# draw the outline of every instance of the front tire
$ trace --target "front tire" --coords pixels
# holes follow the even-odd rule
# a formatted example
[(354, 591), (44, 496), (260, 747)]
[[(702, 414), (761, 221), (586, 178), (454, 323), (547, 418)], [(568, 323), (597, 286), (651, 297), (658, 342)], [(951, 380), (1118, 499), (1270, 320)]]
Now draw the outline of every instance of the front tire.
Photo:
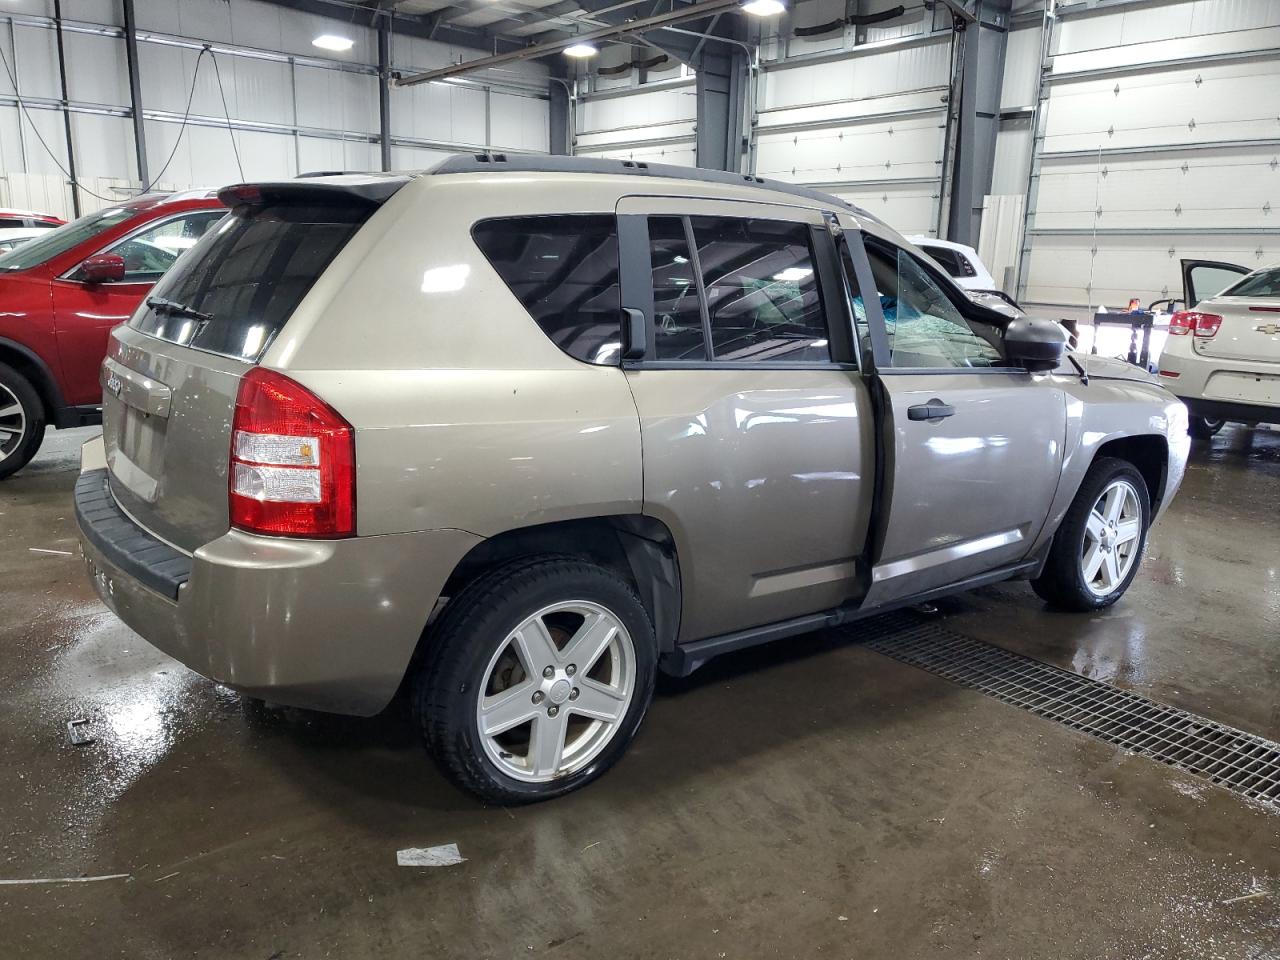
[(430, 649), (414, 681), (413, 707), (426, 745), (452, 783), (490, 803), (523, 804), (561, 796), (598, 778), (620, 758), (635, 735), (652, 699), (657, 665), (656, 641), (651, 620), (631, 585), (608, 569), (568, 557), (544, 557), (512, 563), (482, 576), (451, 601), (426, 641)]
[(44, 405), (35, 389), (25, 377), (8, 365), (0, 363), (0, 480), (7, 478), (30, 462), (41, 446), (46, 428)]
[(1031, 582), (1036, 593), (1050, 604), (1070, 611), (1087, 612), (1111, 606), (1125, 593), (1137, 573), (1146, 542), (1151, 513), (1149, 494), (1142, 476), (1131, 463), (1117, 458), (1101, 458), (1092, 464), (1056, 534), (1042, 575)]
[(1217, 434), (1225, 424), (1225, 419), (1216, 419), (1195, 415), (1190, 415), (1188, 423), (1188, 432), (1194, 439), (1208, 440)]

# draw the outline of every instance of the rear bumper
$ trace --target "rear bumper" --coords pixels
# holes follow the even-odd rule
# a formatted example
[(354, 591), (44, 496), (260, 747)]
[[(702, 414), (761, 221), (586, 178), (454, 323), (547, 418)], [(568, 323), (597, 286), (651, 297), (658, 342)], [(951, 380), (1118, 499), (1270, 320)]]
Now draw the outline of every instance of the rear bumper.
[(1192, 415), (1226, 420), (1280, 423), (1280, 364), (1257, 361), (1243, 361), (1184, 354), (1182, 350), (1167, 349), (1160, 359), (1161, 383), (1186, 404)]
[[(447, 579), (459, 561), (481, 538), (463, 531), (447, 530), (324, 541), (260, 537), (234, 529), (185, 558), (126, 517), (132, 529), (122, 531), (114, 504), (92, 498), (102, 468), (101, 439), (86, 444), (76, 507), (82, 549), (97, 593), (119, 618), (153, 645), (200, 674), (248, 694), (284, 704), (339, 713), (371, 715), (386, 707), (403, 679), (421, 633)], [(158, 579), (148, 567), (168, 563), (169, 580)], [(190, 562), (185, 577), (176, 555)], [(171, 596), (166, 584), (176, 581)]]

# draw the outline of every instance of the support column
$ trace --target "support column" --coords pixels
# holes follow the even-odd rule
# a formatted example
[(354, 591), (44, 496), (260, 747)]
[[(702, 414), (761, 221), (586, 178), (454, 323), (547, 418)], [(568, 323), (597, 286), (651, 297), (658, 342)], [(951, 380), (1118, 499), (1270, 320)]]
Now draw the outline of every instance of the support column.
[(122, 0), (124, 32), (127, 60), (133, 128), (135, 141), (136, 163), (137, 176), (144, 189), (150, 185), (150, 181), (142, 101), (134, 0)]
[(381, 170), (386, 171), (392, 170), (391, 145), (390, 82), (391, 78), (391, 47), (390, 18), (383, 18), (378, 25), (379, 112), (380, 150)]
[(736, 48), (710, 50), (711, 46), (728, 48), (727, 44), (709, 43), (703, 50), (696, 66), (696, 165), (701, 168), (737, 172), (741, 170), (743, 126), (749, 66), (745, 50)]
[(67, 172), (71, 182), (72, 205), (75, 218), (79, 218), (82, 212), (77, 181), (71, 114), (70, 110), (63, 37), (61, 6), (60, 0), (54, 0), (54, 13), (59, 72), (68, 164)]
[(976, 23), (968, 24), (963, 41), (959, 122), (953, 165), (948, 224), (946, 239), (977, 247), (984, 198), (991, 188), (1011, 0), (979, 0)]
[(573, 80), (552, 77), (548, 80), (549, 102), (549, 152), (553, 155), (570, 155), (572, 151), (573, 123), (570, 91), (568, 86)]

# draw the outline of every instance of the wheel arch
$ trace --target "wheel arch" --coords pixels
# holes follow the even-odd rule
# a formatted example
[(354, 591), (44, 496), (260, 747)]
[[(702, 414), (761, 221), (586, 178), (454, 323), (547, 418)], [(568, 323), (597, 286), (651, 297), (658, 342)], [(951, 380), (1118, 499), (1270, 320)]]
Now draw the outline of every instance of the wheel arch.
[(1105, 457), (1117, 458), (1131, 463), (1142, 476), (1147, 488), (1153, 519), (1157, 514), (1163, 501), (1168, 478), (1169, 464), (1169, 449), (1166, 437), (1156, 434), (1138, 434), (1113, 438), (1099, 445), (1095, 451), (1090, 465)]
[(459, 562), (443, 588), (441, 598), (453, 597), (470, 582), (490, 570), (519, 559), (540, 555), (575, 556), (615, 571), (634, 586), (654, 625), (660, 654), (673, 650), (679, 630), (682, 600), (680, 569), (674, 537), (663, 522), (643, 514), (626, 514), (559, 521), (508, 530), (477, 543)]
[(0, 337), (0, 362), (12, 367), (29, 381), (44, 405), (45, 420), (55, 426), (59, 413), (65, 406), (57, 380), (49, 366), (41, 356), (26, 346), (6, 338)]

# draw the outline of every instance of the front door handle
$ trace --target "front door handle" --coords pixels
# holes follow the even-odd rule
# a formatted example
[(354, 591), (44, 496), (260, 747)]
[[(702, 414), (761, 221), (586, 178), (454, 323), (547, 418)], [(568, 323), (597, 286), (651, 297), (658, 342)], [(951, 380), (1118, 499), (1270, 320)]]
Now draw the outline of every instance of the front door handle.
[(943, 403), (940, 399), (932, 398), (926, 404), (913, 405), (908, 408), (908, 416), (910, 421), (920, 421), (937, 422), (954, 415), (955, 411), (954, 407)]

